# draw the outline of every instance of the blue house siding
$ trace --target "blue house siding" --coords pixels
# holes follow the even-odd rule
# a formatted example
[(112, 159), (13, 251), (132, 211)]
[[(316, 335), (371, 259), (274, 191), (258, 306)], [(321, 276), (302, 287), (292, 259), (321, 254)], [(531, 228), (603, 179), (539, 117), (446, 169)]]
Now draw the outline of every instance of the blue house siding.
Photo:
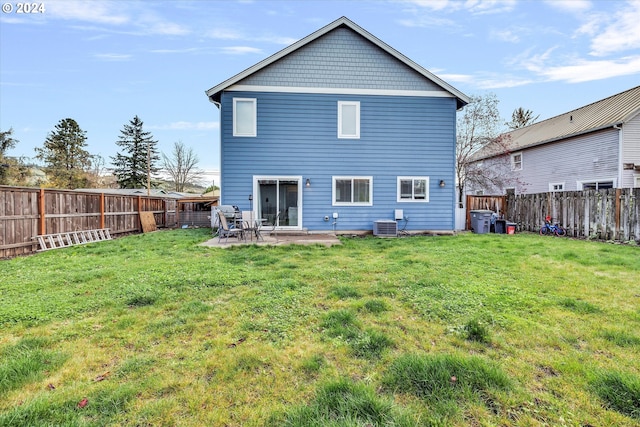
[[(238, 205), (242, 210), (250, 208), (248, 197), (253, 191), (253, 176), (302, 176), (302, 227), (311, 231), (331, 231), (333, 219), (324, 222), (324, 217), (339, 213), (336, 230), (371, 230), (376, 219), (393, 219), (395, 209), (402, 209), (410, 219), (408, 229), (427, 230), (450, 230), (454, 228), (454, 176), (456, 99), (443, 97), (410, 97), (404, 96), (348, 95), (223, 91), (221, 98), (221, 155), (222, 203)], [(373, 176), (373, 206), (332, 206), (332, 180), (333, 176)], [(257, 137), (233, 137), (232, 106), (234, 98), (257, 98)], [(337, 101), (360, 101), (361, 133), (359, 139), (338, 139), (337, 134)], [(429, 176), (429, 203), (397, 203), (397, 176)], [(306, 179), (312, 181), (309, 188), (303, 187)], [(447, 182), (444, 188), (439, 187), (440, 180)]]

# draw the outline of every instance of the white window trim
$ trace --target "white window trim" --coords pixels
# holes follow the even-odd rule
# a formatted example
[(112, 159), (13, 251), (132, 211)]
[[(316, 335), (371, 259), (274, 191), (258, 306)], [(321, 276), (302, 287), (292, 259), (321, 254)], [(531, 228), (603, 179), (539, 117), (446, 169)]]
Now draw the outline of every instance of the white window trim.
[[(565, 191), (565, 182), (557, 182), (553, 183), (549, 183), (549, 192), (558, 192)], [(554, 186), (561, 186), (561, 189), (554, 189)]]
[(613, 188), (617, 188), (617, 179), (615, 178), (604, 178), (602, 179), (595, 179), (583, 180), (577, 181), (577, 190), (579, 191), (583, 191), (584, 189), (584, 184), (598, 183), (607, 182), (612, 182), (613, 184)]
[[(338, 101), (338, 126), (337, 133), (339, 139), (360, 139), (360, 101)], [(342, 107), (347, 105), (351, 105), (356, 107), (356, 135), (346, 135), (342, 134)]]
[[(332, 206), (373, 206), (373, 176), (332, 176)], [(353, 189), (353, 180), (357, 180), (355, 179), (368, 180), (369, 182), (369, 202), (336, 202), (336, 180), (352, 180), (352, 199), (354, 194)]]
[[(233, 98), (233, 137), (257, 137), (257, 98)], [(253, 103), (253, 131), (250, 133), (239, 133), (237, 130), (236, 103), (239, 101), (244, 102), (248, 102), (248, 101)]]
[[(514, 171), (519, 171), (523, 170), (523, 152), (517, 152), (511, 154), (511, 170)], [(515, 161), (515, 156), (519, 156), (518, 155), (520, 156), (520, 165), (521, 166), (517, 167)]]
[(635, 176), (634, 179), (634, 188), (640, 188), (640, 176)]
[[(430, 194), (430, 181), (428, 176), (397, 176), (397, 202), (402, 203), (428, 203)], [(413, 193), (414, 188), (413, 183), (414, 180), (426, 180), (426, 185), (425, 192), (426, 190), (425, 199), (415, 199), (415, 195)], [(411, 199), (401, 198), (401, 180), (412, 180), (412, 195)]]

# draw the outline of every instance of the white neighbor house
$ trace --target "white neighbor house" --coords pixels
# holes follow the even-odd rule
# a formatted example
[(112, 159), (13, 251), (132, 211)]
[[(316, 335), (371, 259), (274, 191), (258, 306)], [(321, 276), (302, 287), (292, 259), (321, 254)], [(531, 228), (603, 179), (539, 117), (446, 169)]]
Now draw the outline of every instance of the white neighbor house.
[[(504, 194), (511, 190), (518, 194), (595, 189), (640, 187), (640, 85), (621, 93), (543, 121), (506, 133), (505, 137), (510, 138), (509, 145), (510, 164), (507, 168), (507, 180), (518, 184), (507, 184), (500, 188), (482, 188), (468, 184), (467, 194)], [(481, 150), (476, 157), (475, 166), (485, 168), (499, 167), (504, 161), (504, 151)]]

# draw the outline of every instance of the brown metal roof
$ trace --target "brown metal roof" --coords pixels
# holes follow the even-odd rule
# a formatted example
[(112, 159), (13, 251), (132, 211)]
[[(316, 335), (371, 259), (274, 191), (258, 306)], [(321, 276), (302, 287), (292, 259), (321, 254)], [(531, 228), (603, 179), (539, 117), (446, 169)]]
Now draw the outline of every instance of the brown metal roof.
[[(640, 113), (640, 85), (631, 89), (552, 118), (503, 134), (511, 140), (508, 145), (511, 152), (595, 131), (616, 125), (623, 124)], [(478, 160), (500, 154), (495, 150), (483, 149), (474, 157)]]

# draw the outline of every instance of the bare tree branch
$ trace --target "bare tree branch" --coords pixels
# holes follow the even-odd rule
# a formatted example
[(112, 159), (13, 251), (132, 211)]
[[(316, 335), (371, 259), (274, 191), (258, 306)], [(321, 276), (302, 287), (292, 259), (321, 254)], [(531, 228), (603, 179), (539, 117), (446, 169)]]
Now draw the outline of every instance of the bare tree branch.
[(180, 140), (174, 144), (171, 158), (163, 153), (163, 168), (170, 176), (174, 182), (175, 186), (175, 191), (182, 192), (187, 184), (192, 184), (201, 179), (203, 171), (197, 168), (198, 158), (192, 148), (187, 148)]

